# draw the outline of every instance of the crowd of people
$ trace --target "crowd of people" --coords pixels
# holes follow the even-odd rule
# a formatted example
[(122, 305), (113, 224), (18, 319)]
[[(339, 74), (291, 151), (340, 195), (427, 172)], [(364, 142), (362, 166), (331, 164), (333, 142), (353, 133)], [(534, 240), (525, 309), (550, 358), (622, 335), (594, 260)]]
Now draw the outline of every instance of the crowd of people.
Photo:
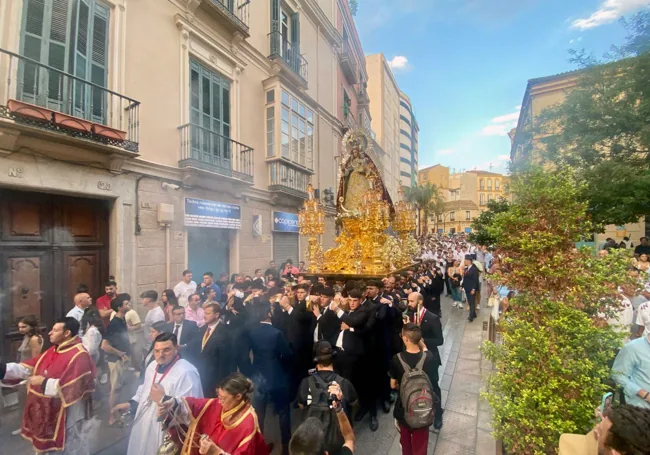
[[(155, 455), (166, 446), (173, 450), (165, 453), (263, 455), (273, 450), (264, 438), (267, 410), (272, 408), (280, 425), (281, 453), (299, 455), (348, 454), (354, 452), (354, 425), (366, 420), (371, 431), (379, 430), (378, 411), (392, 413), (399, 428), (403, 455), (426, 455), (430, 426), (439, 431), (444, 423), (438, 372), (442, 361), (438, 349), (443, 343), (441, 296), (446, 290), (454, 305), (444, 311), (467, 311), (471, 323), (479, 311), (483, 284), (489, 301), (505, 312), (515, 291), (505, 290), (489, 281), (501, 262), (492, 249), (470, 245), (464, 237), (429, 236), (421, 239), (421, 263), (412, 269), (377, 280), (330, 281), (326, 276), (309, 276), (289, 260), (277, 267), (272, 260), (266, 270), (257, 269), (253, 276), (204, 273), (198, 285), (188, 269), (173, 289), (144, 291), (139, 297), (144, 316), (134, 309), (131, 295), (120, 292), (112, 276), (106, 283), (105, 293), (94, 301), (82, 285), (68, 314), (53, 325), (48, 337), (51, 347), (42, 353), (45, 344), (35, 317), (23, 317), (17, 325), (24, 337), (16, 363), (0, 363), (0, 380), (17, 383), (24, 415), (19, 433), (32, 442), (36, 451), (81, 455), (89, 453), (89, 440), (83, 436), (97, 385), (105, 383), (108, 390), (106, 419), (109, 425), (132, 425), (127, 454)], [(650, 317), (650, 287), (641, 293), (622, 288), (637, 316), (631, 338), (639, 338), (623, 347), (614, 365), (615, 377), (630, 404), (650, 410), (650, 348)], [(292, 434), (291, 408), (302, 407), (305, 419)], [(132, 386), (137, 381), (137, 390), (128, 402), (123, 399), (126, 384)]]

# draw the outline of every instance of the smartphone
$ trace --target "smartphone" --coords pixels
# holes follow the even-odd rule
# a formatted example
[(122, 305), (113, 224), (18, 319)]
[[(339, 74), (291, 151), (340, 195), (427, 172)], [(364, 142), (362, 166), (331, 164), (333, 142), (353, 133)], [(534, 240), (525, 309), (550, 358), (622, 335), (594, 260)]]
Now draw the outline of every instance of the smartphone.
[(600, 412), (604, 415), (606, 410), (608, 410), (611, 408), (613, 399), (613, 393), (609, 392), (603, 395), (600, 408)]

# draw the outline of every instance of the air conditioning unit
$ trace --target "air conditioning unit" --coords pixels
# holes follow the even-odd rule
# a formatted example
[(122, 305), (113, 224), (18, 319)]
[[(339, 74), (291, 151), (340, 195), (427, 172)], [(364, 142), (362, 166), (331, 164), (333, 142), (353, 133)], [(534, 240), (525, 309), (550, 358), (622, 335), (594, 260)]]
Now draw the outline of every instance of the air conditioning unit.
[(173, 223), (174, 219), (174, 206), (171, 204), (160, 203), (158, 206), (158, 220), (159, 224), (164, 225), (168, 225)]

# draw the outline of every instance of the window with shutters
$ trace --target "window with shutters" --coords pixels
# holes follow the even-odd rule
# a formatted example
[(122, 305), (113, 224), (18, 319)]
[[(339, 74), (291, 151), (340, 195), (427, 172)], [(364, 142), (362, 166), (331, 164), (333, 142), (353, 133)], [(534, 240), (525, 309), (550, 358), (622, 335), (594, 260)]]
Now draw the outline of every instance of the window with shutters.
[(198, 63), (196, 60), (190, 60), (190, 113), (192, 152), (193, 157), (207, 163), (227, 169), (231, 169), (231, 153), (230, 82), (224, 77)]
[[(23, 20), (21, 28), (21, 52), (24, 56), (101, 87), (107, 87), (107, 64), (109, 17), (109, 7), (98, 0), (24, 0)], [(23, 100), (55, 110), (101, 123), (105, 123), (106, 111), (106, 92), (57, 72), (41, 68), (21, 61), (19, 69), (19, 94)]]
[(281, 0), (270, 0), (271, 4), (271, 19), (269, 39), (270, 39), (270, 58), (279, 58), (294, 72), (300, 76), (305, 80), (307, 79), (307, 64), (300, 52), (300, 16), (298, 12), (289, 11)]

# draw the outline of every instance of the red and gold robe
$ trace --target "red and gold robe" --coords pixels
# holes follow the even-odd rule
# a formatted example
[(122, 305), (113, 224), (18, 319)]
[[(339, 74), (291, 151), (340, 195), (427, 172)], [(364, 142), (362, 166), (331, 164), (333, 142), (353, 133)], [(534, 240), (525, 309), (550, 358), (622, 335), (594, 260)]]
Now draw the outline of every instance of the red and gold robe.
[(94, 363), (78, 337), (75, 337), (69, 341), (58, 346), (53, 346), (39, 356), (20, 365), (32, 370), (32, 375), (45, 377), (49, 380), (58, 380), (56, 396), (45, 396), (44, 384), (39, 386), (28, 385), (27, 394), (22, 424), (21, 433), (24, 438), (31, 441), (36, 451), (41, 452), (64, 449), (66, 438), (66, 409), (89, 396), (95, 389), (95, 382), (96, 372)]
[(268, 448), (259, 429), (256, 412), (248, 402), (243, 405), (245, 410), (233, 425), (227, 425), (223, 422), (235, 412), (241, 410), (236, 408), (227, 412), (223, 412), (223, 408), (217, 399), (184, 398), (184, 403), (190, 418), (190, 423), (181, 455), (199, 455), (198, 447), (201, 435), (206, 434), (217, 446), (230, 455), (269, 455)]

